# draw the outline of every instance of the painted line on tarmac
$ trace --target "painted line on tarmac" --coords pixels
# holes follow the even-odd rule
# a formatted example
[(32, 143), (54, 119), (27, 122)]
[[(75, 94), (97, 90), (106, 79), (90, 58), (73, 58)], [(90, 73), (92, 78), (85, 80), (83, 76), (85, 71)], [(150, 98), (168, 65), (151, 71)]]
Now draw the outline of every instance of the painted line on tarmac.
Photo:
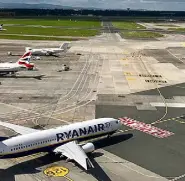
[(175, 55), (169, 50), (166, 51), (181, 62), (184, 63), (182, 60)]
[(166, 103), (166, 105), (164, 103), (160, 102), (151, 102), (150, 105), (154, 107), (165, 107), (167, 105), (167, 107), (181, 108), (184, 108), (185, 107), (185, 103)]
[(157, 124), (169, 121), (175, 121), (177, 119), (181, 118), (183, 116), (177, 116), (179, 117), (175, 117), (164, 120), (159, 121), (151, 123), (151, 125)]
[(177, 177), (174, 177), (176, 178), (169, 180), (172, 181), (176, 181), (181, 179), (185, 177), (185, 174), (182, 175)]
[(175, 120), (173, 120), (181, 124), (185, 124), (185, 121)]
[(151, 124), (147, 124), (143, 122), (140, 122), (130, 118), (126, 117), (122, 118), (119, 118), (119, 119), (123, 125), (127, 126), (140, 131), (148, 134), (158, 138), (164, 138), (168, 137), (172, 135), (174, 135), (174, 133), (166, 130), (161, 129), (157, 127), (152, 126)]
[[(115, 163), (117, 163), (122, 166), (128, 169), (129, 170), (134, 172), (140, 175), (145, 177), (152, 178), (160, 179), (165, 178), (157, 175), (153, 175), (145, 174), (145, 171), (144, 173), (140, 171), (139, 170), (134, 168), (132, 164), (133, 164), (139, 167), (139, 166), (135, 164), (128, 161), (124, 162), (126, 161), (122, 162), (116, 160), (118, 159), (112, 158), (112, 156), (107, 156), (107, 153), (106, 155), (104, 150), (103, 153), (104, 153), (103, 157), (104, 157), (109, 160), (110, 160)], [(167, 177), (170, 178), (175, 178), (173, 177)]]

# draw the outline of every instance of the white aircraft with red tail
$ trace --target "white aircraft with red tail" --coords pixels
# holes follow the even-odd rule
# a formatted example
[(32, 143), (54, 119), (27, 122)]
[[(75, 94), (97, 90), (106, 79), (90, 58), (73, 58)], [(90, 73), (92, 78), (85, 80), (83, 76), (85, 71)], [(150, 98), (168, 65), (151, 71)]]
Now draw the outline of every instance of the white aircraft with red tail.
[(17, 62), (13, 63), (12, 62), (0, 63), (0, 75), (15, 74), (17, 72), (27, 70), (33, 70), (34, 66), (34, 64), (32, 63), (30, 63), (31, 56), (31, 52), (25, 52), (23, 56), (21, 57), (20, 58)]

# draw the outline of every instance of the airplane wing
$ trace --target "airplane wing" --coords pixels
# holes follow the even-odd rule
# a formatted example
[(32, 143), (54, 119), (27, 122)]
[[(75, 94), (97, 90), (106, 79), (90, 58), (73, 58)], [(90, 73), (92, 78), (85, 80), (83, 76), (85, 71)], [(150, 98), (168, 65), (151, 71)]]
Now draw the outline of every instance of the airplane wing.
[(31, 133), (36, 132), (41, 130), (38, 130), (22, 126), (16, 125), (9, 123), (0, 121), (0, 126), (3, 126), (12, 130), (16, 132), (17, 133), (21, 134), (22, 135)]
[(89, 168), (94, 168), (93, 164), (92, 163), (88, 157), (87, 156), (83, 149), (78, 145), (77, 145), (75, 141), (70, 141), (72, 142), (69, 142), (58, 147), (53, 150), (56, 153), (60, 153), (65, 156), (76, 161), (79, 164), (86, 170)]

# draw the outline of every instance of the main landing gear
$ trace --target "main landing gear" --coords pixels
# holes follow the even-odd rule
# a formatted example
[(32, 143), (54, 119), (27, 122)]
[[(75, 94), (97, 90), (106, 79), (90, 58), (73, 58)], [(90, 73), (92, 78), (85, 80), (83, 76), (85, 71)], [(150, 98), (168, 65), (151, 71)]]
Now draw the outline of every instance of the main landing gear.
[(107, 137), (108, 138), (109, 138), (116, 132), (112, 132), (108, 134)]

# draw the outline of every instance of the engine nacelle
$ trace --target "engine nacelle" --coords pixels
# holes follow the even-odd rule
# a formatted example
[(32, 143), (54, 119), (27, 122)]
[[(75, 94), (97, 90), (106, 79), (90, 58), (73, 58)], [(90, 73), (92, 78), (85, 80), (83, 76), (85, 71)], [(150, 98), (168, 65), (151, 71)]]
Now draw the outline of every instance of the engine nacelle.
[(94, 144), (92, 143), (86, 143), (86, 144), (82, 146), (82, 148), (85, 152), (86, 153), (90, 153), (94, 151), (95, 149)]

